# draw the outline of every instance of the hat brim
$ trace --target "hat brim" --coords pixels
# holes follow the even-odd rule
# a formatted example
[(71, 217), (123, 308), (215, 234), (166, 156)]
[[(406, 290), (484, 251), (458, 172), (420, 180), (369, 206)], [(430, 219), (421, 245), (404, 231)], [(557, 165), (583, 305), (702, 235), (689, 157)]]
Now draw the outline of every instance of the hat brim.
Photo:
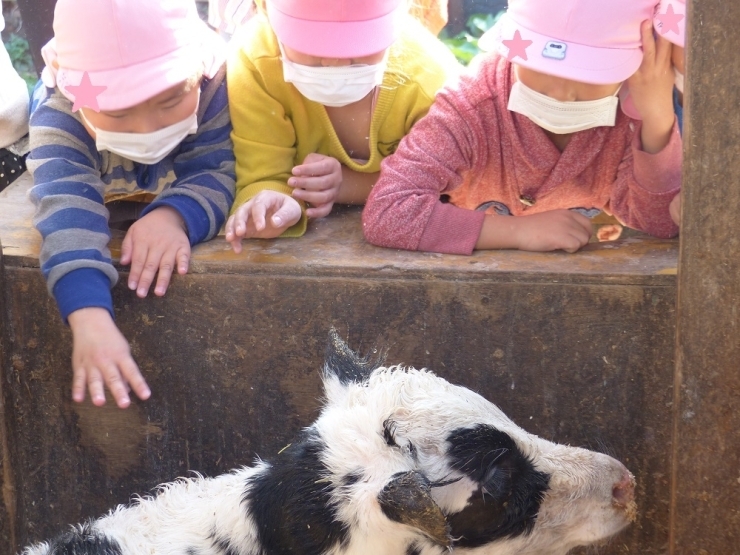
[(323, 58), (356, 58), (378, 53), (388, 48), (399, 36), (407, 10), (405, 2), (399, 2), (399, 5), (390, 12), (378, 18), (361, 21), (346, 21), (336, 22), (314, 21), (296, 18), (279, 11), (273, 2), (267, 2), (267, 15), (271, 26), (281, 43), (301, 53)]
[[(226, 57), (225, 43), (219, 36), (204, 25), (197, 28), (192, 42), (174, 52), (127, 67), (101, 71), (87, 71), (90, 81), (95, 87), (106, 87), (96, 97), (99, 111), (114, 111), (130, 108), (154, 97), (170, 88), (191, 78), (201, 72), (207, 77), (213, 77), (224, 62)], [(75, 95), (66, 89), (67, 85), (79, 85), (82, 81), (85, 71), (60, 67), (56, 75), (56, 84), (64, 96), (74, 103)]]
[[(545, 36), (518, 25), (505, 13), (494, 26), (481, 36), (478, 43), (480, 49), (489, 52), (497, 52), (514, 63), (539, 72), (590, 84), (615, 84), (625, 81), (636, 72), (642, 61), (643, 53), (641, 48), (603, 48), (561, 41), (556, 37)], [(513, 52), (503, 41), (513, 40), (517, 31), (524, 44), (528, 44), (524, 52), (525, 57)], [(564, 45), (564, 52), (560, 58), (545, 54), (550, 51), (552, 41)]]

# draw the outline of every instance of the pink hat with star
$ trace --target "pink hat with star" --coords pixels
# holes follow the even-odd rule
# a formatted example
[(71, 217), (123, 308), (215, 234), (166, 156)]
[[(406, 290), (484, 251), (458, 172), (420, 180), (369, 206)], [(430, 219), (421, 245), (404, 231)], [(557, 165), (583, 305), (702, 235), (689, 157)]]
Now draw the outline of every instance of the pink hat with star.
[(676, 45), (684, 47), (685, 45), (686, 4), (685, 0), (661, 0), (655, 11), (653, 19), (654, 27), (657, 33)]
[(115, 111), (135, 106), (201, 73), (212, 78), (225, 61), (225, 42), (199, 18), (194, 0), (57, 0), (54, 16), (54, 38), (42, 48), (42, 53), (46, 66), (41, 75), (46, 87), (57, 87), (73, 104), (74, 111), (84, 106), (95, 110)]
[(652, 19), (656, 0), (510, 0), (508, 9), (496, 25), (480, 38), (479, 47), (483, 50), (496, 51), (513, 63), (544, 73), (590, 84), (613, 84), (625, 81), (639, 69), (643, 56), (641, 44), (641, 22)]

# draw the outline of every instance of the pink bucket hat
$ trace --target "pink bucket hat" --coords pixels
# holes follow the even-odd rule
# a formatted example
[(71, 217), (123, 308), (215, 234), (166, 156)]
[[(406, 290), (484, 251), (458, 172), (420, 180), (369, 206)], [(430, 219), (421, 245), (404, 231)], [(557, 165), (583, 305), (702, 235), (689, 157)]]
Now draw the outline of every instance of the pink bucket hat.
[(686, 4), (685, 0), (661, 0), (655, 12), (653, 20), (654, 27), (657, 33), (676, 45), (684, 47), (685, 45)]
[(399, 35), (403, 22), (402, 16), (407, 10), (405, 0), (266, 0), (268, 18), (272, 27), (280, 42), (299, 52), (323, 58), (353, 58), (375, 54), (389, 47)]
[(496, 25), (481, 37), (479, 45), (482, 50), (495, 50), (512, 62), (543, 73), (592, 84), (609, 84), (623, 82), (638, 70), (642, 59), (640, 26), (643, 21), (652, 19), (656, 0), (510, 0), (508, 9)]
[(54, 38), (42, 48), (42, 53), (46, 66), (41, 75), (46, 87), (58, 86), (61, 92), (74, 103), (73, 111), (85, 105), (96, 110), (120, 110), (136, 105), (192, 77), (202, 69), (206, 77), (213, 77), (225, 60), (225, 43), (198, 16), (194, 0), (57, 0), (54, 17)]

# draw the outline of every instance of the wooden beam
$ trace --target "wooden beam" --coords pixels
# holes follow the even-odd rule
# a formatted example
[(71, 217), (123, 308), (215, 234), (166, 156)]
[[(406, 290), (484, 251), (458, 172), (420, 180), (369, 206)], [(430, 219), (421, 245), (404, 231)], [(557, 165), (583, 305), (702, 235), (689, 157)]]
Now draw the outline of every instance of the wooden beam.
[(684, 172), (683, 217), (679, 258), (677, 344), (675, 381), (670, 554), (736, 554), (740, 548), (740, 310), (740, 181), (740, 36), (740, 1), (702, 0), (689, 3), (687, 51), (686, 119), (684, 129)]
[(15, 529), (17, 524), (15, 516), (16, 494), (12, 472), (13, 467), (10, 460), (10, 444), (5, 416), (6, 410), (6, 401), (4, 395), (4, 386), (5, 367), (8, 363), (8, 344), (6, 330), (4, 274), (2, 248), (0, 245), (0, 549), (4, 552), (11, 552), (11, 546), (16, 547)]

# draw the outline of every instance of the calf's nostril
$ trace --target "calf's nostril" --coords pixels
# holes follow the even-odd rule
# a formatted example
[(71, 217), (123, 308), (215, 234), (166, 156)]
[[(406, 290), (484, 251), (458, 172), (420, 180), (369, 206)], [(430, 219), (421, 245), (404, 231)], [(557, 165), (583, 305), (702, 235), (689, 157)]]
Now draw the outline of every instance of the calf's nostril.
[(613, 501), (616, 505), (626, 507), (634, 501), (635, 493), (635, 483), (634, 476), (628, 472), (627, 472), (620, 481), (615, 484), (612, 491)]

